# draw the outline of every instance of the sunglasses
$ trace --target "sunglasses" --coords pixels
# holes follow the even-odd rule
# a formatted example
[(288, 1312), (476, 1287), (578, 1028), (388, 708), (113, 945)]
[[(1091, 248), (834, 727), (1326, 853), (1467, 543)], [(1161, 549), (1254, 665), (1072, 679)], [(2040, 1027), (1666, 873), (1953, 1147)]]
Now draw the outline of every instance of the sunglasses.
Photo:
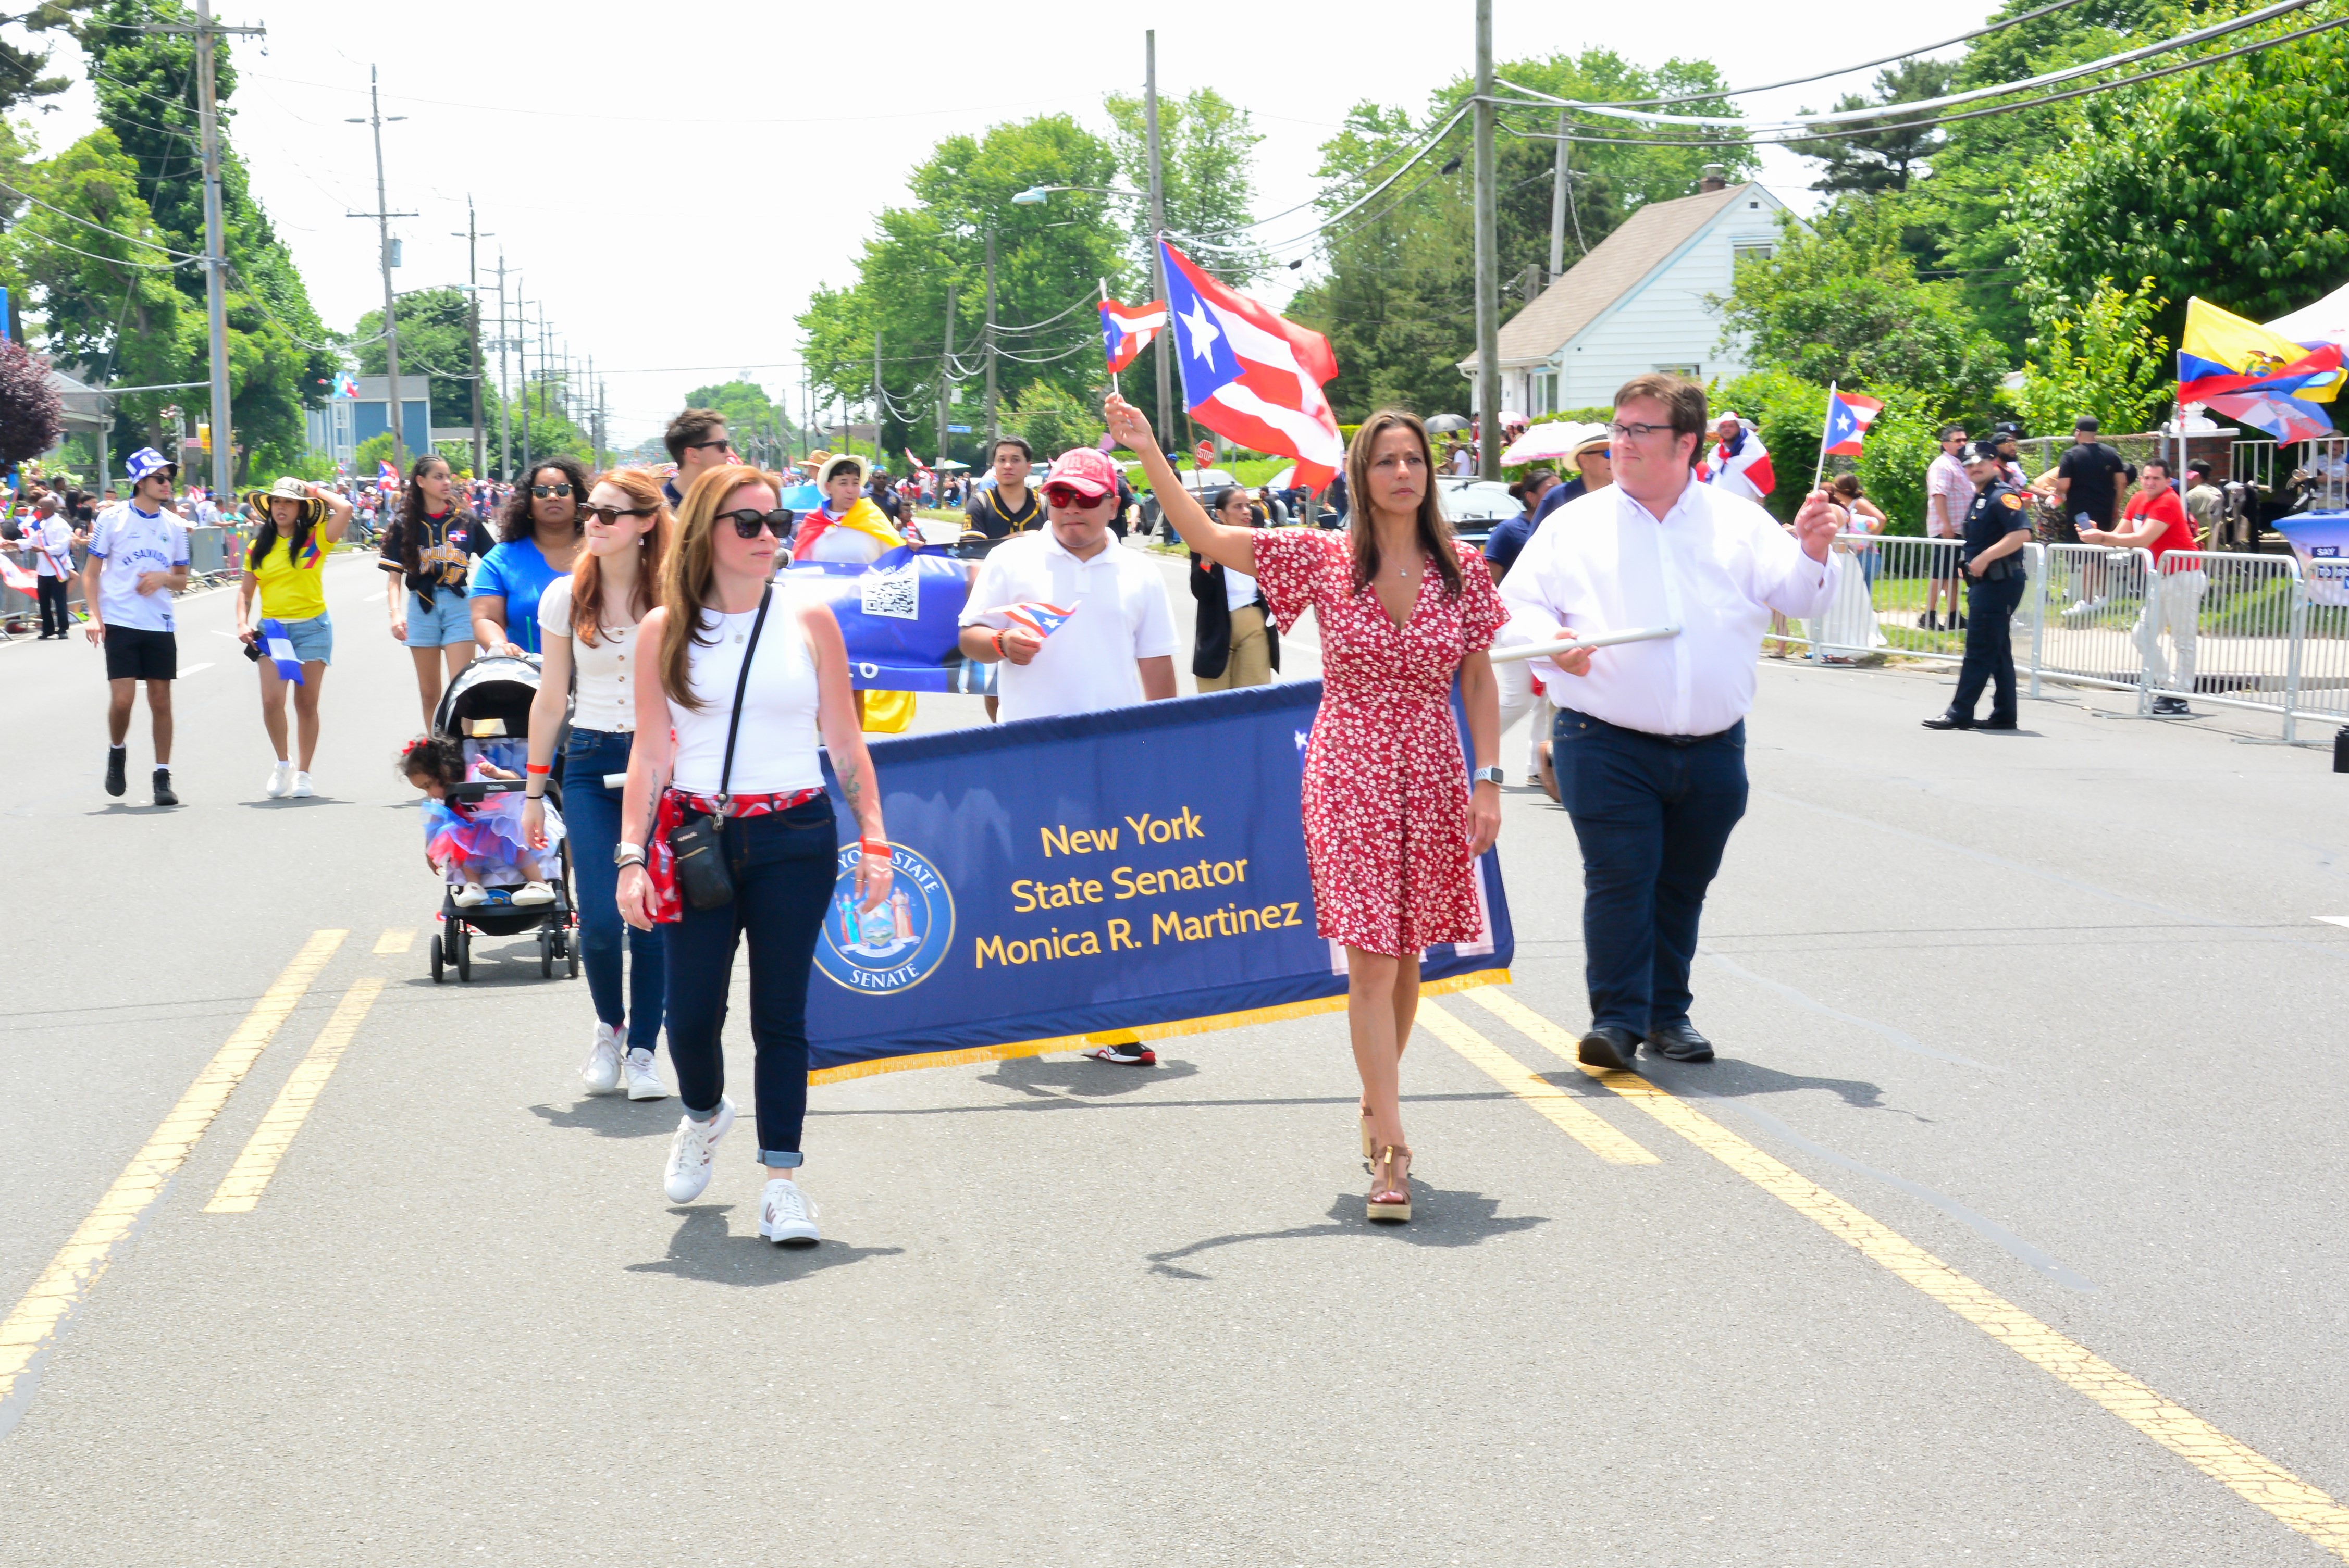
[(590, 505), (585, 509), (585, 515), (607, 526), (625, 517), (644, 517), (657, 515), (652, 509), (618, 508)]
[(691, 450), (714, 449), (727, 450), (734, 449), (730, 438), (720, 438), (697, 443), (687, 443), (685, 449)]
[(1063, 486), (1050, 486), (1044, 489), (1042, 493), (1048, 504), (1057, 507), (1089, 508), (1109, 498), (1109, 491), (1101, 496), (1088, 496), (1072, 487)]
[(762, 530), (771, 528), (778, 541), (787, 538), (796, 518), (796, 512), (787, 508), (762, 513), (750, 508), (719, 514), (712, 522), (731, 521), (738, 538), (745, 541), (755, 540)]
[(573, 494), (573, 488), (568, 482), (554, 484), (535, 484), (531, 487), (531, 494), (537, 499), (567, 498)]

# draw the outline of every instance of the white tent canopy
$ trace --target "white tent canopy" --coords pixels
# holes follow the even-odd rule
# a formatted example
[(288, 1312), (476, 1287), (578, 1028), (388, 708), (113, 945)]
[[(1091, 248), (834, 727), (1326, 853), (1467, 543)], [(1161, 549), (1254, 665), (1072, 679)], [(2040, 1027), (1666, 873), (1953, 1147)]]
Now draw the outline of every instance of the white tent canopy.
[(2301, 344), (2334, 343), (2349, 346), (2349, 285), (2345, 285), (2308, 306), (2266, 324), (2269, 330)]

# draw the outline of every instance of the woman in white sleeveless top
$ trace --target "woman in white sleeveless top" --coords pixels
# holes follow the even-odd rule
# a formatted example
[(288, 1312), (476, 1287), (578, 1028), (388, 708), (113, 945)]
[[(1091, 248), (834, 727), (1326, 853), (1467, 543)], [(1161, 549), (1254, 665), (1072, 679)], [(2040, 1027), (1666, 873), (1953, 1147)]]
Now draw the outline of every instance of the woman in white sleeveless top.
[[(710, 1179), (711, 1148), (733, 1124), (734, 1106), (725, 1095), (720, 1030), (737, 944), (748, 935), (760, 1161), (766, 1168), (760, 1234), (781, 1244), (817, 1242), (814, 1211), (797, 1183), (809, 1063), (804, 1010), (815, 945), (835, 887), (840, 849), (816, 741), (819, 731), (862, 841), (854, 882), (861, 909), (870, 910), (889, 896), (891, 866), (876, 783), (859, 725), (841, 631), (828, 606), (771, 583), (778, 549), (792, 531), (773, 476), (745, 465), (706, 469), (685, 496), (657, 607), (644, 619), (636, 650), (636, 718), (623, 812), (616, 900), (629, 923), (665, 934), (668, 1045), (684, 1110), (667, 1161), (665, 1190), (672, 1203), (698, 1199)], [(713, 909), (698, 909), (678, 894), (667, 835), (680, 820), (721, 810), (723, 855), (734, 897)], [(728, 772), (728, 732), (747, 655), (750, 664)]]
[[(524, 830), (533, 848), (544, 848), (542, 797), (551, 776), (561, 778), (563, 818), (571, 838), (582, 958), (597, 1021), (583, 1076), (591, 1093), (612, 1093), (624, 1080), (631, 1100), (667, 1098), (653, 1065), (665, 1008), (665, 955), (658, 934), (628, 929), (615, 904), (615, 848), (622, 834), (622, 794), (605, 781), (626, 769), (637, 713), (632, 686), (636, 633), (654, 605), (675, 526), (656, 476), (647, 469), (624, 467), (599, 477), (587, 498), (584, 539), (571, 572), (548, 585), (537, 602), (543, 664), (540, 686), (531, 709)], [(568, 709), (569, 726), (559, 765), (554, 751)]]

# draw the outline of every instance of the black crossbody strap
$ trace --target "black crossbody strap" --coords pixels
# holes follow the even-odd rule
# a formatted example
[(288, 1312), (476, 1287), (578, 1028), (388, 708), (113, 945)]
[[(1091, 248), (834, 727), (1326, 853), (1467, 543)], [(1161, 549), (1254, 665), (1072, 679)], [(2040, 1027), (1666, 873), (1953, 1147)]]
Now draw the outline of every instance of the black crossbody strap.
[(730, 719), (719, 794), (719, 816), (723, 816), (730, 799), (730, 768), (751, 665), (771, 603), (772, 591), (771, 583), (764, 590), (742, 659)]

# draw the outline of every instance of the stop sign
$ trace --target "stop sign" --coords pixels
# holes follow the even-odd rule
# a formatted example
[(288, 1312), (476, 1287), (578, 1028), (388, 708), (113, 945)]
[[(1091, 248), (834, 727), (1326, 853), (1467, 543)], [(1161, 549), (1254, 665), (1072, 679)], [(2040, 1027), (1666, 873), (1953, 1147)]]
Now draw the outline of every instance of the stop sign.
[(1214, 466), (1215, 449), (1212, 442), (1203, 440), (1196, 445), (1194, 454), (1196, 469), (1205, 469)]

